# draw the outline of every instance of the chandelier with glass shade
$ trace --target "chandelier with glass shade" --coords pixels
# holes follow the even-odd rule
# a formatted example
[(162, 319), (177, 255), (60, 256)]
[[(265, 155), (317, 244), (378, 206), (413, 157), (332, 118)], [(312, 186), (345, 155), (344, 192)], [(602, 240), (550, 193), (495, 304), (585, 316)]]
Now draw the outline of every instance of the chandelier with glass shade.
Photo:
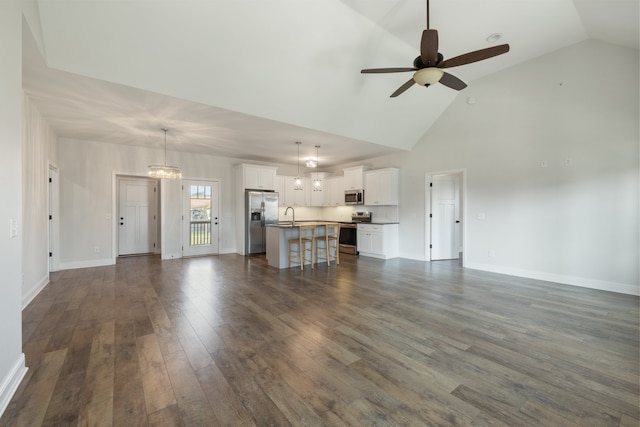
[(150, 177), (154, 178), (163, 179), (181, 179), (182, 175), (181, 170), (178, 166), (171, 166), (167, 165), (166, 159), (167, 147), (167, 133), (169, 129), (165, 128), (160, 129), (164, 132), (164, 165), (149, 165), (148, 169), (148, 173)]
[(296, 144), (298, 148), (297, 163), (297, 167), (298, 171), (297, 175), (294, 179), (294, 190), (303, 190), (303, 179), (300, 175), (300, 146), (301, 142), (297, 141)]

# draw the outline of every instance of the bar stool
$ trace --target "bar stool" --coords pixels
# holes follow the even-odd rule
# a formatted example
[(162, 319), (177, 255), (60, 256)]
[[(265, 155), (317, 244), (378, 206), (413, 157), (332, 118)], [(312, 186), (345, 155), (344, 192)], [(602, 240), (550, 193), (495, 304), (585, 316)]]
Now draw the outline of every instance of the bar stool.
[(312, 269), (314, 268), (313, 247), (315, 236), (315, 226), (307, 225), (305, 226), (298, 226), (298, 238), (293, 238), (288, 240), (289, 258), (289, 269), (293, 266), (294, 261), (298, 262), (302, 271), (307, 260), (309, 261)]
[[(316, 261), (319, 262), (321, 258), (325, 260), (329, 266), (331, 260), (335, 260), (336, 264), (339, 265), (339, 245), (340, 223), (327, 223), (325, 226), (325, 236), (318, 236), (315, 240), (315, 245)], [(325, 245), (321, 245), (323, 241)]]

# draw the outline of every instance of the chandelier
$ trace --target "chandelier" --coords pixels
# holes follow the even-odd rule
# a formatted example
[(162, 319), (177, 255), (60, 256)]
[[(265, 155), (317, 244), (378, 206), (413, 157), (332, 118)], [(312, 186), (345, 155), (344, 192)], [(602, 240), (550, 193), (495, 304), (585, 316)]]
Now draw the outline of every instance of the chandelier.
[(296, 142), (296, 143), (298, 147), (298, 158), (297, 162), (298, 172), (297, 176), (294, 179), (294, 190), (303, 190), (303, 179), (300, 175), (300, 146), (301, 142)]
[(166, 156), (167, 146), (166, 137), (168, 129), (165, 128), (160, 129), (164, 132), (164, 165), (149, 165), (148, 169), (148, 173), (150, 177), (161, 179), (181, 179), (182, 175), (180, 168), (177, 166), (168, 166), (166, 163)]
[[(322, 191), (322, 180), (319, 175), (316, 175), (316, 176), (313, 181), (313, 191)], [(319, 145), (315, 145), (316, 151), (316, 167), (318, 171), (319, 169), (318, 149), (321, 147)]]

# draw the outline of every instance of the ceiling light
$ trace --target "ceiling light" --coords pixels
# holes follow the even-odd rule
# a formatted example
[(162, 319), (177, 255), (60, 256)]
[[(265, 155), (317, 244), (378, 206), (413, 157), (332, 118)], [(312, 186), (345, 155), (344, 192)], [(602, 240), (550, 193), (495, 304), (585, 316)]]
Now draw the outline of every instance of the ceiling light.
[(168, 166), (166, 163), (166, 153), (167, 149), (166, 136), (168, 130), (169, 129), (165, 128), (160, 129), (164, 132), (164, 165), (149, 165), (148, 169), (148, 173), (150, 177), (161, 179), (181, 179), (182, 175), (180, 168), (176, 166)]
[(502, 34), (500, 33), (493, 33), (486, 38), (486, 41), (490, 43), (494, 43), (498, 41), (502, 38)]
[(414, 73), (413, 78), (416, 83), (422, 86), (431, 85), (437, 83), (441, 79), (445, 72), (438, 68), (428, 67), (430, 68), (424, 68), (419, 70)]
[(316, 161), (312, 159), (308, 159), (305, 164), (307, 168), (316, 168), (317, 166), (317, 165)]
[(297, 161), (298, 173), (296, 177), (294, 179), (294, 190), (303, 190), (303, 179), (300, 175), (300, 154), (299, 156), (301, 142), (297, 141), (296, 144), (298, 147), (297, 151), (298, 151)]
[[(317, 174), (313, 181), (313, 191), (322, 191), (322, 180)], [(319, 170), (318, 150), (320, 146), (316, 144), (315, 149), (316, 147), (316, 166)]]

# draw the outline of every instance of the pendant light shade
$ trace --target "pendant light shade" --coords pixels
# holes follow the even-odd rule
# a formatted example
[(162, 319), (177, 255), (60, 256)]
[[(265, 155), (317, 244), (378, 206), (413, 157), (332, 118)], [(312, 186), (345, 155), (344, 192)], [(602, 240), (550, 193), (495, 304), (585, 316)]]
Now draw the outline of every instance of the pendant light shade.
[[(322, 180), (319, 175), (316, 175), (316, 176), (313, 181), (313, 191), (322, 191)], [(319, 164), (318, 151), (320, 147), (321, 146), (317, 145), (315, 146), (316, 150), (316, 164), (317, 172), (319, 169)]]
[(160, 129), (164, 132), (164, 165), (149, 165), (148, 169), (148, 173), (150, 177), (161, 179), (181, 179), (182, 175), (180, 167), (174, 166), (168, 166), (166, 163), (166, 156), (167, 146), (166, 137), (168, 130), (169, 129), (165, 128)]
[(294, 179), (294, 190), (303, 190), (303, 179), (300, 175), (300, 146), (301, 142), (297, 141), (296, 143), (298, 148), (297, 163), (298, 173), (296, 177)]

